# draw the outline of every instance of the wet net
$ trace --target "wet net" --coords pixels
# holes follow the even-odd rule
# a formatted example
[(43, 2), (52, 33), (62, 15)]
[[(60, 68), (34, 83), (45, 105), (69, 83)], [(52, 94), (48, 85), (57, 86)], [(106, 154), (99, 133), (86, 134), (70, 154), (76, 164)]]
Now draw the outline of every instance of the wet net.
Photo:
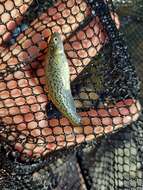
[[(92, 151), (92, 156), (85, 150), (77, 156), (81, 163), (81, 169), (85, 178), (87, 189), (142, 189), (141, 155), (142, 143), (142, 127), (141, 122), (136, 122), (141, 112), (141, 107), (139, 101), (139, 82), (123, 36), (119, 29), (122, 28), (118, 16), (115, 12), (115, 8), (113, 2), (86, 0), (37, 1), (17, 0), (18, 1), (6, 0), (0, 2), (0, 124), (0, 130), (1, 150), (11, 162), (1, 160), (5, 168), (16, 168), (19, 162), (19, 175), (25, 173), (29, 167), (31, 173), (48, 164), (50, 160), (54, 162), (53, 155), (60, 156), (67, 152), (74, 152), (73, 148), (78, 147), (82, 150), (81, 144), (97, 142), (96, 148)], [(72, 92), (77, 110), (82, 119), (83, 126), (73, 126), (69, 123), (68, 119), (63, 117), (58, 110), (51, 105), (45, 90), (45, 82), (44, 61), (50, 37), (55, 32), (59, 32), (62, 36), (64, 40), (64, 47), (69, 62), (71, 83)], [(44, 180), (52, 181), (52, 188), (48, 183), (44, 185), (54, 190), (64, 174), (59, 172), (54, 169), (67, 164), (60, 160), (51, 172), (48, 167), (45, 169)], [(137, 27), (141, 27), (142, 14), (136, 19), (136, 8), (142, 3), (140, 2), (125, 3), (115, 2), (116, 8), (119, 8), (119, 15), (123, 10), (133, 6), (135, 10), (130, 12), (133, 19), (138, 23)], [(61, 183), (66, 185), (59, 185), (59, 189), (79, 189), (81, 185), (78, 181), (82, 178), (77, 176), (75, 181), (69, 177), (71, 183), (68, 184), (66, 179)], [(11, 187), (20, 186), (20, 189), (29, 189), (35, 187), (30, 185), (21, 186), (17, 181), (22, 179), (17, 177)], [(7, 175), (4, 171), (1, 175), (6, 185)], [(39, 179), (37, 176), (42, 174), (33, 174), (32, 179)], [(70, 164), (66, 171), (72, 171)], [(24, 180), (30, 180), (29, 173)], [(48, 173), (52, 173), (56, 177), (52, 177)], [(42, 188), (40, 183), (38, 189)], [(38, 182), (42, 181), (42, 176)], [(23, 165), (29, 162), (29, 165)]]

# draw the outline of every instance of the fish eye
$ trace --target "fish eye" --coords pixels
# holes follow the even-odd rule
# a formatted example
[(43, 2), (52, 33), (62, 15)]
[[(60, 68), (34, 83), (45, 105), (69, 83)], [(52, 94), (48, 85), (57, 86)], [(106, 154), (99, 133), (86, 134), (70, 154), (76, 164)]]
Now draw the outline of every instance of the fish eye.
[(54, 41), (56, 42), (58, 40), (55, 36)]

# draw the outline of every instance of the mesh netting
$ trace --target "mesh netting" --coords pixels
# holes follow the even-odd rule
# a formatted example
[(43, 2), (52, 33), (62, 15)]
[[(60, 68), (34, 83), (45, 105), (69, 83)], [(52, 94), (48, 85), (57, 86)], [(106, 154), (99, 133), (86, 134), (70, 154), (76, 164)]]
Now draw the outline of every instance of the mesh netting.
[[(143, 145), (142, 141), (143, 129), (142, 114), (140, 118), (136, 123), (131, 125), (130, 128), (122, 129), (120, 132), (102, 139), (95, 148), (90, 151), (85, 150), (85, 152), (79, 157), (82, 161), (81, 167), (82, 167), (83, 174), (88, 182), (88, 189), (114, 189), (131, 190), (135, 189), (139, 190), (143, 189), (142, 171), (143, 165), (142, 166)], [(121, 19), (122, 29), (126, 37), (130, 53), (132, 53), (133, 60), (142, 80), (142, 41), (143, 37), (142, 32), (142, 1), (115, 1), (116, 10), (119, 14)], [(141, 93), (141, 102), (143, 97)], [(141, 90), (142, 93), (142, 87)]]
[[(33, 157), (40, 157), (54, 150), (92, 140), (99, 136), (116, 131), (116, 130), (137, 120), (140, 110), (140, 103), (136, 100), (137, 94), (137, 80), (134, 69), (132, 68), (126, 48), (123, 43), (122, 37), (119, 34), (113, 20), (118, 24), (118, 20), (116, 15), (108, 9), (108, 6), (104, 3), (91, 2), (87, 5), (88, 2), (81, 0), (73, 1), (72, 0), (55, 2), (54, 5), (47, 4), (48, 8), (44, 13), (40, 13), (38, 17), (28, 25), (22, 23), (19, 27), (23, 32), (16, 37), (15, 31), (13, 38), (16, 40), (9, 40), (9, 44), (5, 44), (6, 38), (4, 36), (10, 33), (9, 25), (13, 23), (16, 27), (16, 22), (26, 10), (29, 2), (18, 2), (19, 6), (10, 1), (5, 1), (5, 3), (1, 3), (2, 10), (1, 15), (2, 22), (1, 27), (6, 29), (1, 30), (1, 41), (7, 47), (1, 46), (1, 53), (0, 58), (1, 62), (0, 71), (1, 80), (0, 85), (0, 98), (1, 135), (11, 145), (23, 155), (27, 155)], [(56, 110), (49, 108), (47, 95), (44, 89), (45, 82), (44, 63), (43, 59), (44, 55), (47, 51), (47, 41), (53, 32), (59, 32), (63, 36), (65, 49), (69, 63), (72, 84), (72, 91), (74, 95), (75, 104), (82, 118), (83, 126), (72, 126), (67, 119), (59, 115)], [(98, 55), (97, 60), (90, 62), (102, 48), (102, 53)], [(12, 12), (19, 9), (19, 14), (14, 19)], [(8, 14), (11, 19), (8, 23), (2, 18), (6, 19), (5, 14)], [(11, 10), (7, 10), (7, 7), (11, 7)], [(23, 7), (27, 6), (22, 13)], [(12, 5), (6, 6), (10, 3)]]
[[(143, 151), (142, 153), (143, 124), (142, 119), (136, 122), (141, 111), (141, 107), (138, 100), (139, 90), (139, 83), (127, 49), (126, 44), (122, 35), (118, 30), (120, 26), (126, 35), (128, 40), (129, 50), (133, 57), (133, 61), (138, 68), (142, 78), (141, 64), (142, 60), (142, 21), (143, 17), (142, 0), (108, 2), (100, 0), (63, 0), (59, 1), (5, 0), (0, 0), (0, 124), (0, 139), (1, 143), (0, 150), (0, 189), (47, 189), (52, 190), (57, 189), (61, 190), (68, 189), (118, 190), (122, 189), (127, 190), (143, 190), (142, 169)], [(72, 126), (50, 102), (45, 91), (45, 83), (44, 60), (48, 45), (49, 38), (53, 32), (58, 32), (63, 36), (65, 50), (69, 63), (70, 68), (71, 84), (72, 92), (77, 110), (82, 118), (83, 126), (78, 127)], [(78, 149), (78, 156), (72, 147), (84, 142), (88, 143)], [(124, 15), (121, 19), (121, 25), (113, 5), (116, 5), (116, 11), (120, 15)], [(89, 145), (91, 140), (96, 140), (96, 144)]]
[[(97, 137), (106, 136), (108, 140), (102, 139), (98, 147), (94, 158), (99, 165), (93, 165), (91, 170), (94, 175), (87, 175), (94, 179), (93, 187), (89, 185), (89, 189), (141, 189), (141, 172), (137, 172), (141, 167), (138, 161), (136, 144), (131, 139), (134, 132), (137, 139), (137, 125), (130, 125), (134, 130), (127, 128), (121, 129), (137, 120), (141, 111), (141, 107), (138, 99), (139, 83), (126, 46), (122, 35), (118, 30), (120, 26), (118, 17), (113, 8), (113, 4), (105, 1), (79, 0), (71, 0), (49, 1), (5, 0), (0, 2), (0, 124), (0, 139), (4, 145), (4, 149), (24, 161), (35, 160), (35, 158), (43, 158), (56, 150), (65, 148), (98, 139)], [(63, 117), (49, 102), (45, 88), (45, 83), (44, 60), (48, 45), (49, 39), (53, 32), (58, 32), (63, 36), (65, 52), (67, 56), (70, 68), (71, 88), (77, 110), (82, 119), (83, 126), (73, 126), (69, 123), (68, 119)], [(68, 189), (79, 189), (80, 184), (76, 183), (73, 178), (76, 188), (67, 184)], [(109, 134), (119, 131), (120, 128), (121, 131), (108, 137)], [(84, 169), (89, 172), (91, 171), (85, 167)]]

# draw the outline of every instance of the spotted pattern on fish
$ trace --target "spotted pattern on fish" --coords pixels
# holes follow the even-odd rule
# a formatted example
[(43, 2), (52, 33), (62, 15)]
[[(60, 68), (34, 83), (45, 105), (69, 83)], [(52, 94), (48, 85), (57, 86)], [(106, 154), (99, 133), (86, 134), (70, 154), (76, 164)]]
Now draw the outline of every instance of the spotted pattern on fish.
[(46, 83), (46, 86), (48, 90), (48, 94), (49, 98), (57, 108), (64, 116), (68, 118), (72, 125), (73, 125), (77, 126), (81, 124), (81, 119), (79, 115), (77, 114), (75, 105), (74, 104), (74, 100), (71, 92), (70, 81), (70, 74), (68, 62), (65, 54), (64, 51), (63, 43), (59, 33), (54, 33), (51, 38), (49, 44), (48, 51), (45, 60)]

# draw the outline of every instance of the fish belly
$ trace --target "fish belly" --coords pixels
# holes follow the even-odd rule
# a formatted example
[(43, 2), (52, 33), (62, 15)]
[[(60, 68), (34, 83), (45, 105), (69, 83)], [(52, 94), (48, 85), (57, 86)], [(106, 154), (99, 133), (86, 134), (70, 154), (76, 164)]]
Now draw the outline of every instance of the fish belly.
[(46, 84), (47, 82), (48, 92), (49, 98), (57, 108), (64, 116), (68, 118), (70, 122), (74, 125), (80, 125), (80, 116), (77, 114), (73, 98), (71, 93), (69, 76), (69, 72), (68, 63), (65, 63), (63, 62), (67, 60), (62, 59), (60, 63), (59, 61), (58, 64), (54, 64), (54, 61), (57, 61), (55, 60), (49, 60), (53, 62), (53, 64), (49, 64), (49, 67), (47, 67), (47, 72), (46, 70), (47, 75)]

